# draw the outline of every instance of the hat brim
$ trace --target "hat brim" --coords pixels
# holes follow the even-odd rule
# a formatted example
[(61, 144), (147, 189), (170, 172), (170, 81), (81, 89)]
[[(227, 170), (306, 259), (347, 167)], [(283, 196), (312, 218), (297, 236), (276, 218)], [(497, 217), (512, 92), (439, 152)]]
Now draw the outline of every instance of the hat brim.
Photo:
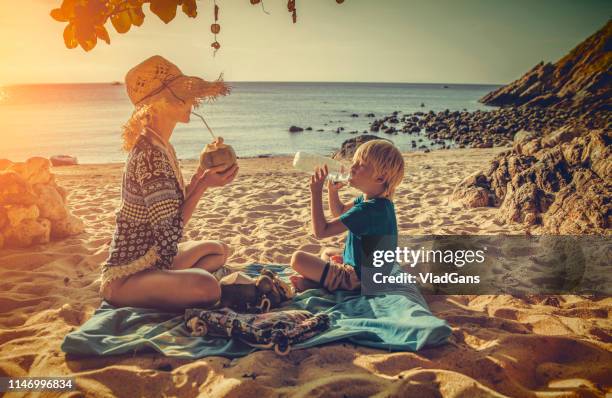
[(210, 82), (198, 77), (181, 75), (164, 84), (152, 93), (148, 95), (137, 103), (135, 107), (140, 108), (149, 105), (161, 99), (165, 98), (173, 100), (189, 101), (193, 100), (195, 106), (199, 106), (203, 102), (213, 102), (217, 97), (228, 95), (231, 91), (231, 87), (224, 82), (221, 75), (216, 81)]
[(190, 76), (183, 76), (173, 81), (169, 84), (170, 89), (180, 98), (186, 101), (189, 100), (195, 100), (196, 104), (207, 101), (213, 101), (218, 97), (228, 95), (231, 91), (231, 87), (224, 82), (221, 76), (216, 81), (210, 82), (198, 77)]

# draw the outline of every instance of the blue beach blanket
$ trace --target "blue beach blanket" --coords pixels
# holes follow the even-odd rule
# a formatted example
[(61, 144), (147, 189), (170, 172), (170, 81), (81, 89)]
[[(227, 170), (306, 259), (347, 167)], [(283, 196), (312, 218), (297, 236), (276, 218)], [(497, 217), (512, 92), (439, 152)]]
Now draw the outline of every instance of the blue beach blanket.
[[(332, 326), (328, 330), (302, 343), (295, 345), (293, 349), (306, 348), (342, 340), (369, 347), (395, 351), (416, 351), (427, 346), (444, 344), (452, 331), (446, 322), (432, 315), (420, 293), (416, 289), (412, 295), (363, 296), (358, 292), (339, 291), (330, 293), (323, 289), (311, 289), (297, 296), (282, 309), (304, 309), (315, 313), (326, 312), (330, 317)], [(61, 349), (68, 354), (87, 355), (112, 355), (150, 351), (154, 350), (166, 356), (191, 359), (213, 356), (221, 356), (231, 358), (247, 355), (255, 349), (240, 341), (201, 337), (191, 337), (183, 323), (183, 314), (172, 313), (149, 309), (126, 307), (117, 309), (104, 301), (90, 319), (78, 329), (65, 337)], [(293, 272), (289, 267), (282, 265), (265, 265), (285, 279)], [(263, 264), (250, 264), (245, 271), (248, 275), (257, 276)]]

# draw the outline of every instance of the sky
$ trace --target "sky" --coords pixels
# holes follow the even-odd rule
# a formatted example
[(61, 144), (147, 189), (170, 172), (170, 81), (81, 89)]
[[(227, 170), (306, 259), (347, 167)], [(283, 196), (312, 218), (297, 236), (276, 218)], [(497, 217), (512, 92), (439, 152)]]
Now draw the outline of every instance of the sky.
[(177, 64), (186, 73), (213, 79), (222, 71), (227, 81), (323, 81), (360, 82), (464, 83), (505, 84), (516, 79), (540, 61), (556, 61), (584, 39), (602, 27), (612, 15), (612, 1), (583, 0), (346, 0), (339, 6), (335, 0), (297, 0), (298, 24), (292, 23), (284, 0), (263, 0), (269, 16), (258, 6), (253, 6), (246, 0), (219, 0), (221, 33), (217, 37), (222, 47), (214, 57), (210, 46), (213, 0), (198, 0), (198, 17), (192, 20), (181, 13), (167, 26), (145, 7), (145, 23), (140, 27), (134, 27), (126, 34), (116, 34), (109, 21), (107, 28), (111, 37), (111, 46), (101, 41), (91, 52), (65, 48), (62, 37), (65, 24), (57, 22), (49, 16), (50, 9), (61, 6), (61, 0), (0, 0), (0, 84), (91, 82), (123, 81), (126, 70), (152, 55), (160, 54)]

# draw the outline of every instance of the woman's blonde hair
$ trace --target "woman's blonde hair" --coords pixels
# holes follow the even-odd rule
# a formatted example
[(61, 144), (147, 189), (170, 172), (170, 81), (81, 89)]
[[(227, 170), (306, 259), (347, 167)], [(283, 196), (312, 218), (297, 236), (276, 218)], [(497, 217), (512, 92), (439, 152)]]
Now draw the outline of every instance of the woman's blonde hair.
[(167, 111), (169, 107), (181, 105), (180, 100), (176, 98), (162, 94), (154, 96), (146, 103), (139, 106), (134, 110), (129, 120), (122, 126), (122, 150), (129, 152), (133, 148), (140, 135), (145, 131), (146, 126), (151, 124), (155, 118)]
[(386, 140), (376, 139), (367, 142), (359, 146), (354, 154), (353, 161), (359, 161), (363, 163), (371, 165), (377, 178), (383, 178), (385, 189), (381, 196), (385, 197), (392, 200), (397, 187), (401, 182), (404, 176), (404, 161), (401, 153), (392, 143)]

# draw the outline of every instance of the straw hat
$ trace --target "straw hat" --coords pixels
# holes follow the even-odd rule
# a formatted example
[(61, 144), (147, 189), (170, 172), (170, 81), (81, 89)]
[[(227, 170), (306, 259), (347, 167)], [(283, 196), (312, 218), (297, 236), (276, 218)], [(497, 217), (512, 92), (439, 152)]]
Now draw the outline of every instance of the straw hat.
[(147, 59), (129, 70), (125, 77), (126, 90), (131, 102), (137, 107), (151, 103), (162, 97), (171, 98), (173, 97), (182, 101), (193, 99), (198, 103), (204, 100), (214, 100), (217, 96), (229, 94), (230, 88), (222, 80), (221, 76), (215, 82), (209, 82), (197, 77), (184, 75), (177, 66), (161, 56), (156, 55)]

